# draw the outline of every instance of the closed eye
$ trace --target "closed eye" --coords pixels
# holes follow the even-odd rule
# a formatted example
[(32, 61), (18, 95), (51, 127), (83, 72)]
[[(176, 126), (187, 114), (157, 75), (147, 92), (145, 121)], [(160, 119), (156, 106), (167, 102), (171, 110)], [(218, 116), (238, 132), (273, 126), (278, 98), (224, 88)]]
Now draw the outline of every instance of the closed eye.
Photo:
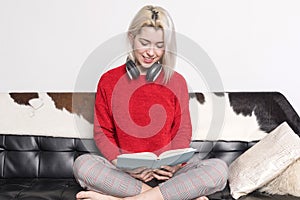
[(159, 48), (163, 48), (164, 47), (164, 43), (162, 42), (160, 42), (156, 44), (156, 47)]
[(140, 45), (147, 46), (150, 42), (149, 41), (142, 39), (141, 39), (138, 41), (142, 44)]
[[(147, 46), (151, 44), (151, 41), (147, 40), (143, 38), (140, 38), (139, 41), (142, 46)], [(160, 48), (158, 49), (164, 48), (164, 42), (158, 42), (156, 43), (155, 44), (156, 48)]]

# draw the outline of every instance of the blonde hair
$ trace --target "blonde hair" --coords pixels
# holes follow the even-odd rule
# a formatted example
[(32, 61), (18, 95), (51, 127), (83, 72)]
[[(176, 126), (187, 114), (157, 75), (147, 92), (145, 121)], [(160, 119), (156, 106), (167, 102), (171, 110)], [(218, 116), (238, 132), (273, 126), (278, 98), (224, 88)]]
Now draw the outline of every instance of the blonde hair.
[(143, 27), (153, 27), (157, 29), (162, 28), (164, 35), (164, 43), (165, 51), (161, 61), (160, 61), (163, 67), (164, 73), (164, 83), (168, 82), (173, 74), (176, 61), (176, 52), (177, 48), (175, 34), (175, 30), (173, 22), (168, 12), (164, 9), (162, 7), (156, 6), (147, 5), (140, 9), (133, 19), (128, 29), (129, 55), (127, 57), (135, 62), (135, 59), (133, 53), (132, 45), (129, 38), (138, 35)]

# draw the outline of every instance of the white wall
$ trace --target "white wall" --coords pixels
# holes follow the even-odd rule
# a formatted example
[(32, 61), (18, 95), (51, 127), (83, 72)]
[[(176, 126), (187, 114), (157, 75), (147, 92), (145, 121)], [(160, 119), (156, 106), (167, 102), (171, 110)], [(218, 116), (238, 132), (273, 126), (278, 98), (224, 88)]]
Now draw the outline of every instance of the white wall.
[[(206, 52), (213, 62), (223, 82), (224, 90), (229, 91), (278, 91), (285, 95), (297, 112), (300, 113), (300, 94), (298, 90), (300, 83), (299, 69), (300, 65), (299, 53), (300, 49), (300, 2), (296, 0), (193, 0), (186, 1), (178, 0), (153, 1), (86, 0), (0, 0), (0, 92), (15, 91), (73, 91), (78, 74), (89, 55), (98, 47), (112, 37), (125, 32), (131, 19), (139, 8), (146, 4), (160, 5), (166, 8), (172, 16), (176, 26), (176, 30), (199, 45)], [(193, 70), (186, 61), (179, 59), (177, 70), (183, 74), (193, 90), (203, 90), (203, 85), (193, 77)], [(123, 62), (123, 58), (111, 63)]]

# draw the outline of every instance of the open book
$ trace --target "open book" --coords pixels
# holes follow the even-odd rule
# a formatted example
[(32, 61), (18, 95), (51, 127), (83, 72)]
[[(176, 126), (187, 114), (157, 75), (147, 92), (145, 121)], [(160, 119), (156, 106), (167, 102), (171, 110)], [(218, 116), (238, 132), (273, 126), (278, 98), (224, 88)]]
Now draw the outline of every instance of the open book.
[(161, 167), (162, 166), (173, 166), (182, 163), (187, 162), (194, 154), (196, 150), (197, 149), (189, 148), (184, 148), (186, 149), (181, 149), (171, 150), (164, 152), (158, 156), (157, 157), (154, 153), (148, 152), (125, 154), (119, 155), (117, 158), (117, 167), (123, 169), (133, 169), (141, 167), (144, 167), (152, 169), (156, 169)]

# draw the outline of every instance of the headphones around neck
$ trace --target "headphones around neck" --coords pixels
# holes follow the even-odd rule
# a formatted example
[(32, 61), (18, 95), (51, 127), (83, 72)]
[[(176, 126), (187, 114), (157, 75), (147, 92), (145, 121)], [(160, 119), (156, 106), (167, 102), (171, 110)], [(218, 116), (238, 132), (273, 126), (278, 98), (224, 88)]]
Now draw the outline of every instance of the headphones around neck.
[[(160, 73), (162, 69), (162, 65), (159, 63), (157, 62), (153, 64), (152, 65), (147, 71), (146, 78), (146, 80), (149, 82), (154, 82)], [(133, 61), (129, 59), (126, 63), (126, 70), (128, 75), (131, 80), (133, 79), (137, 79), (140, 75), (140, 71), (139, 70)]]

